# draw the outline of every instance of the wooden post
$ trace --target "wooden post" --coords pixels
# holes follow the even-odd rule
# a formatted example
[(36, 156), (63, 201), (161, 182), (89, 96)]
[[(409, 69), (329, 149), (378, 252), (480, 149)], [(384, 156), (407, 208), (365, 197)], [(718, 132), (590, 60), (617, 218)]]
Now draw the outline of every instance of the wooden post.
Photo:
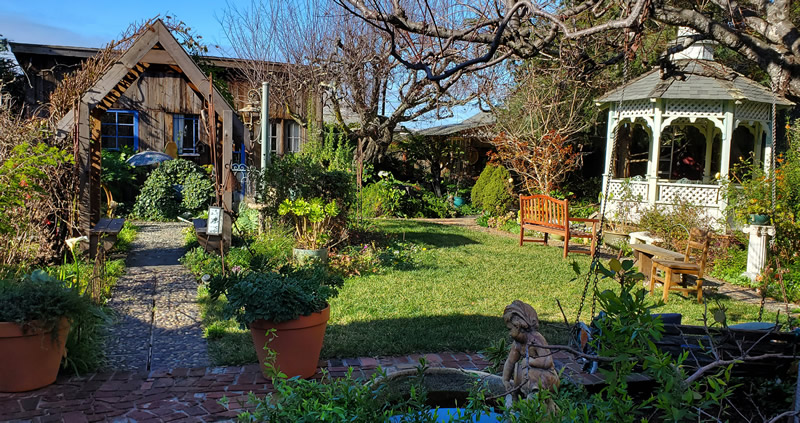
[(101, 125), (98, 117), (90, 111), (89, 105), (85, 102), (79, 103), (78, 124), (78, 155), (77, 159), (79, 172), (79, 184), (78, 188), (79, 202), (79, 230), (83, 235), (88, 235), (91, 228), (99, 219), (100, 215), (101, 183), (100, 179), (101, 169)]
[(233, 139), (233, 124), (234, 116), (232, 110), (224, 110), (222, 118), (223, 129), (222, 140), (222, 162), (219, 171), (221, 175), (223, 191), (222, 193), (223, 221), (222, 240), (224, 249), (230, 247), (232, 235), (232, 224), (230, 212), (232, 211), (232, 194), (235, 178), (231, 171)]

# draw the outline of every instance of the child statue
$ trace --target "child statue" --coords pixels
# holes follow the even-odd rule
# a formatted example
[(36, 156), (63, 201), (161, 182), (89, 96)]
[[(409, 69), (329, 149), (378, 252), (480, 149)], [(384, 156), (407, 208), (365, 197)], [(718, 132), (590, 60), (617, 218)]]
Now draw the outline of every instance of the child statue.
[(505, 308), (503, 318), (510, 332), (513, 343), (503, 369), (503, 382), (508, 391), (518, 388), (511, 398), (507, 398), (507, 402), (520, 397), (529, 399), (540, 389), (548, 390), (559, 385), (559, 377), (555, 369), (551, 350), (545, 347), (549, 344), (542, 334), (538, 332), (539, 322), (535, 309), (530, 305), (519, 300), (515, 300)]

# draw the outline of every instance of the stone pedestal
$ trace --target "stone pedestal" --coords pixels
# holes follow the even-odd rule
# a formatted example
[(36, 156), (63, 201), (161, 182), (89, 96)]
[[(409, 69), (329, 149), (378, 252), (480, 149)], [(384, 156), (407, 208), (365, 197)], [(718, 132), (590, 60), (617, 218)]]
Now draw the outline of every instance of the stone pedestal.
[(743, 227), (742, 231), (749, 234), (748, 252), (747, 259), (747, 271), (743, 274), (753, 281), (762, 272), (766, 264), (769, 242), (769, 238), (775, 236), (775, 227), (762, 225), (747, 225)]

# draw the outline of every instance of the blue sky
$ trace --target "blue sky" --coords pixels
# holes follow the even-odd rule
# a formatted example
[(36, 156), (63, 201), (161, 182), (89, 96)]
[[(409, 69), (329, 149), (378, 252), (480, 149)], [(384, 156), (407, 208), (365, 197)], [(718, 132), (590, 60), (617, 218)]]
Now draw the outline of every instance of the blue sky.
[(157, 15), (173, 15), (184, 21), (210, 44), (224, 43), (224, 36), (219, 27), (216, 17), (221, 15), (226, 5), (224, 1), (199, 0), (185, 1), (155, 0), (138, 0), (134, 2), (116, 1), (62, 0), (0, 0), (0, 34), (12, 41), (44, 44), (95, 47), (100, 47), (116, 37), (132, 23), (144, 21)]
[[(107, 1), (77, 0), (0, 0), (0, 35), (14, 42), (85, 47), (101, 47), (119, 36), (131, 23), (144, 21), (157, 15), (177, 17), (191, 27), (196, 34), (202, 35), (211, 55), (224, 55), (226, 41), (217, 19), (227, 7), (226, 0), (179, 0), (139, 0), (132, 2), (115, 0)], [(427, 127), (463, 120), (478, 111), (473, 107), (464, 107), (456, 109), (456, 117), (437, 121), (430, 118), (404, 124), (408, 127)], [(223, 51), (214, 50), (213, 45), (221, 45)]]

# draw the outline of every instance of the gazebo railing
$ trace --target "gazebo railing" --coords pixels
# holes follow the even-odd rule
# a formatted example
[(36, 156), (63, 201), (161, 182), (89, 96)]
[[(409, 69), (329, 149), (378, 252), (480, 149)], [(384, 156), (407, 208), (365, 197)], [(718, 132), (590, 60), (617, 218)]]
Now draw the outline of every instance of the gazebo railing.
[(721, 188), (719, 185), (701, 184), (692, 184), (673, 182), (663, 182), (659, 181), (657, 184), (658, 193), (656, 201), (657, 204), (676, 204), (679, 200), (691, 203), (691, 204), (704, 207), (712, 207), (716, 208), (720, 207), (721, 197)]

